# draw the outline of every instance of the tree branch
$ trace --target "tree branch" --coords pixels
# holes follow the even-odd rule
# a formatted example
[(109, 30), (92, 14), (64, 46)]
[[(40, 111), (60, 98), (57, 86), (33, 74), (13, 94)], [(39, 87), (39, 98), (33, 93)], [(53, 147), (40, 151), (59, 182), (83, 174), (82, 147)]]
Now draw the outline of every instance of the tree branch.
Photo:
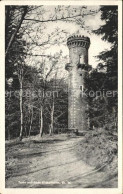
[(51, 19), (45, 20), (41, 20), (43, 21), (30, 18), (31, 19), (27, 18), (23, 19), (26, 20), (38, 22), (44, 23), (47, 22), (62, 21), (63, 20), (64, 22), (64, 20), (78, 17), (82, 16), (80, 13), (79, 15), (71, 16), (63, 18), (63, 17), (58, 19), (58, 18), (50, 20)]
[(22, 15), (21, 19), (18, 26), (15, 31), (11, 37), (9, 42), (5, 53), (5, 57), (7, 57), (8, 52), (14, 41), (16, 35), (20, 28), (25, 16), (27, 13), (27, 7), (28, 6), (24, 7), (24, 11)]

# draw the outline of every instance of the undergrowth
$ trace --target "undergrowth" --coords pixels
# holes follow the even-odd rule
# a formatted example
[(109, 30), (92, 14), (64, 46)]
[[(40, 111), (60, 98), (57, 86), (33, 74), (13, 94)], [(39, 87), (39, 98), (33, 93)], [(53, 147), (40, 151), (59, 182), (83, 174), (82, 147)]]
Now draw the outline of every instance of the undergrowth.
[(81, 146), (79, 146), (77, 150), (77, 154), (81, 155), (82, 160), (86, 162), (88, 164), (97, 168), (98, 168), (104, 164), (106, 163), (110, 163), (114, 158), (117, 158), (118, 146), (118, 140), (117, 133), (111, 133), (110, 131), (100, 128), (96, 128), (96, 129), (88, 131), (84, 137), (84, 140), (81, 141)]

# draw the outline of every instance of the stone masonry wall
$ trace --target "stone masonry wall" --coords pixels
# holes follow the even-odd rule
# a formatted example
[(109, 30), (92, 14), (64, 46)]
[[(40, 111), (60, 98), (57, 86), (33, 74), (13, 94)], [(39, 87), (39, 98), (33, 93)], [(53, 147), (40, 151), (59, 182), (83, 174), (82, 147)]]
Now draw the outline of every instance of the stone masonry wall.
[(88, 72), (83, 69), (77, 67), (79, 66), (76, 66), (80, 63), (82, 63), (88, 65), (88, 48), (86, 47), (80, 46), (79, 47), (77, 43), (76, 45), (69, 46), (69, 50), (70, 64), (69, 63), (70, 68), (68, 68), (69, 73), (69, 77), (68, 90), (69, 88), (68, 97), (68, 128), (72, 130), (77, 129), (79, 130), (77, 131), (82, 131), (87, 130), (88, 125), (86, 112), (87, 106), (87, 101), (86, 97), (82, 96), (82, 90), (85, 89), (85, 75), (86, 77)]

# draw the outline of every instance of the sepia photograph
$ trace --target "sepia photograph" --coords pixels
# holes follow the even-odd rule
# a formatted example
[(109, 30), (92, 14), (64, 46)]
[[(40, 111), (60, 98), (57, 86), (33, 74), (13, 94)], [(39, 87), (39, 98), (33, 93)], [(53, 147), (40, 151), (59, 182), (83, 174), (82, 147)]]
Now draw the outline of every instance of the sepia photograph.
[(89, 189), (94, 188), (118, 189), (118, 175), (119, 177), (118, 165), (119, 141), (118, 136), (122, 126), (119, 125), (118, 112), (119, 108), (118, 101), (119, 96), (118, 81), (118, 68), (123, 65), (118, 62), (118, 55), (119, 5), (115, 3), (104, 4), (100, 1), (99, 5), (94, 4), (70, 3), (53, 3), (45, 4), (43, 1), (37, 4), (13, 3), (4, 6), (5, 27), (5, 53), (4, 57), (5, 61), (5, 131), (5, 188), (71, 188)]

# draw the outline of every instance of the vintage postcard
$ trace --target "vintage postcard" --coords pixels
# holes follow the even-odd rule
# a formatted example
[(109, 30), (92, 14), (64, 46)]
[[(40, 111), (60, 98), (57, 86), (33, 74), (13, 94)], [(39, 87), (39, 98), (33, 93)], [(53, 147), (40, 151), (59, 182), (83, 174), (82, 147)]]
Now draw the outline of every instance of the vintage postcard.
[(0, 1), (1, 21), (1, 41), (1, 52), (2, 54), (0, 71), (2, 80), (1, 83), (1, 147), (1, 175), (0, 194), (30, 193), (81, 193), (100, 193), (122, 194), (122, 29), (122, 1), (54, 1)]

